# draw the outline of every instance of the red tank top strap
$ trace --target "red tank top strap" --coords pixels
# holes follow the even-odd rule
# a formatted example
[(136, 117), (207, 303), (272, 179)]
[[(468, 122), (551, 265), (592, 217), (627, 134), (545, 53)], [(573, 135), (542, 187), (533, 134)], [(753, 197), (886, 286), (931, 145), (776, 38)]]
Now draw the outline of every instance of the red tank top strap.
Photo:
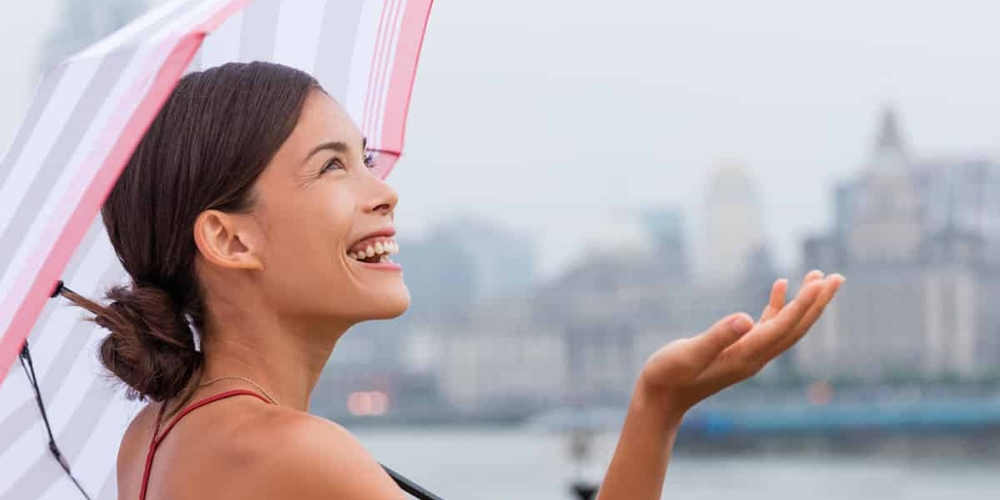
[(266, 403), (271, 404), (271, 402), (263, 396), (254, 391), (242, 389), (220, 393), (203, 399), (189, 405), (178, 413), (163, 430), (161, 435), (160, 426), (165, 412), (166, 404), (162, 405), (158, 414), (155, 428), (147, 456), (141, 485), (140, 500), (145, 500), (146, 496), (149, 477), (154, 456), (158, 447), (163, 440), (180, 420), (193, 411), (204, 406), (217, 401), (237, 396), (245, 395), (255, 397)]

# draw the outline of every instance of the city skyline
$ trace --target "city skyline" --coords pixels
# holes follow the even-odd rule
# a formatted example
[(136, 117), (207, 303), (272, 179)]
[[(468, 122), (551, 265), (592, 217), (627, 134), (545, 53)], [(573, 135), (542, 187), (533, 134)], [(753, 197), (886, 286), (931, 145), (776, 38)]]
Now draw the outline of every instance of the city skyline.
[[(367, 364), (362, 358), (332, 362), (328, 385), (342, 392), (372, 383), (392, 397), (395, 387), (413, 375), (424, 381), (423, 391), (453, 414), (483, 416), (536, 411), (564, 404), (615, 405), (625, 402), (630, 384), (644, 358), (669, 341), (696, 334), (725, 314), (740, 310), (755, 313), (767, 302), (772, 283), (779, 275), (768, 250), (771, 242), (756, 234), (755, 198), (749, 173), (732, 167), (716, 173), (705, 201), (717, 211), (715, 238), (729, 250), (728, 258), (741, 264), (719, 270), (725, 277), (691, 275), (687, 262), (694, 235), (686, 230), (691, 218), (674, 208), (644, 213), (617, 210), (595, 225), (609, 240), (591, 243), (585, 259), (555, 279), (543, 280), (513, 296), (474, 295), (478, 299), (413, 313), (394, 325), (399, 331), (377, 341), (367, 330), (344, 340), (344, 346), (367, 345), (369, 356), (395, 352), (392, 362)], [(878, 118), (877, 132), (870, 137), (869, 157), (858, 175), (830, 183), (832, 224), (801, 241), (804, 266), (794, 274), (815, 268), (843, 271), (850, 281), (806, 339), (763, 371), (757, 381), (773, 389), (773, 398), (800, 398), (803, 386), (820, 380), (841, 389), (851, 385), (1000, 383), (1000, 316), (991, 305), (1000, 295), (1000, 202), (1000, 163), (962, 154), (945, 160), (917, 154), (893, 108), (886, 108)], [(413, 262), (424, 271), (438, 266), (437, 278), (417, 283), (414, 294), (446, 295), (463, 288), (447, 270), (453, 262), (427, 261)], [(497, 234), (490, 245), (508, 248), (519, 247), (517, 236)], [(450, 248), (462, 248), (462, 227), (452, 224)], [(746, 221), (750, 227), (727, 234), (724, 226)], [(492, 257), (473, 253), (464, 256), (472, 262)], [(471, 237), (484, 229), (476, 223)], [(722, 241), (729, 236), (747, 241)]]

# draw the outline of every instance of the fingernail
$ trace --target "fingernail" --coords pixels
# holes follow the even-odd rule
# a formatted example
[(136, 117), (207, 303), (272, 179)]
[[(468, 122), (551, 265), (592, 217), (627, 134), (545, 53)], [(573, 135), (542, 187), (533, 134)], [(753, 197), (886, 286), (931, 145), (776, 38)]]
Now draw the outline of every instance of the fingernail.
[(751, 321), (746, 317), (741, 315), (731, 320), (730, 326), (734, 332), (741, 334), (745, 333), (751, 329), (753, 325)]

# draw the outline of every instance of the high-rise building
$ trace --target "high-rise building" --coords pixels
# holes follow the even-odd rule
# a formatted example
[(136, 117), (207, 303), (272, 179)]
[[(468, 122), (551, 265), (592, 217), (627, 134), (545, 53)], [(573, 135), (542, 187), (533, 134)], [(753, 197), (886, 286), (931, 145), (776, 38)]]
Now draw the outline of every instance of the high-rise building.
[(712, 285), (721, 285), (738, 281), (745, 275), (747, 259), (764, 244), (764, 235), (761, 209), (756, 187), (748, 170), (739, 166), (728, 165), (719, 169), (710, 180), (705, 199), (705, 239), (702, 254), (704, 259), (702, 263), (706, 282)]
[(853, 197), (852, 224), (847, 228), (848, 250), (853, 261), (883, 266), (918, 260), (921, 236), (920, 213), (920, 198), (909, 154), (903, 143), (895, 115), (891, 110), (887, 110), (882, 119), (881, 127), (872, 155), (863, 169)]
[(655, 252), (653, 258), (657, 265), (658, 272), (668, 279), (679, 280), (686, 280), (690, 275), (690, 263), (688, 259), (687, 237), (685, 233), (685, 228), (683, 214), (677, 209), (658, 208), (660, 209), (648, 209), (641, 212), (641, 221), (651, 238)]
[(592, 221), (589, 229), (583, 238), (584, 254), (584, 259), (605, 256), (618, 256), (622, 258), (634, 258), (638, 256), (648, 256), (653, 252), (655, 243), (652, 234), (640, 218), (639, 214), (622, 207), (616, 207), (603, 213)]
[(536, 277), (536, 250), (534, 242), (529, 237), (485, 221), (468, 218), (461, 218), (439, 225), (423, 241), (438, 251), (442, 245), (449, 245), (464, 252), (470, 260), (475, 283), (473, 293), (476, 300), (480, 299), (521, 294), (526, 292), (534, 284)]
[(533, 286), (536, 276), (534, 243), (529, 238), (479, 220), (457, 219), (436, 226), (420, 239), (409, 239), (400, 241), (401, 253), (395, 258), (403, 265), (413, 301), (411, 309), (415, 312), (432, 311), (444, 308), (468, 306), (480, 300), (524, 293)]

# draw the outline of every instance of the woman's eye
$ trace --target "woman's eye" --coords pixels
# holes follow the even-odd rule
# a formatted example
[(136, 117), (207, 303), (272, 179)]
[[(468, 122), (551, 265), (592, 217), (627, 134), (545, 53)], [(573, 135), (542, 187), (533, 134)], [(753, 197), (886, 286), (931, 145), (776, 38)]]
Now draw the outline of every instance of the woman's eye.
[(364, 162), (366, 166), (366, 167), (370, 169), (375, 168), (375, 162), (374, 157), (372, 153), (368, 152), (365, 156)]
[(330, 170), (343, 169), (345, 168), (342, 162), (338, 158), (332, 159), (323, 166), (321, 173), (329, 172)]

